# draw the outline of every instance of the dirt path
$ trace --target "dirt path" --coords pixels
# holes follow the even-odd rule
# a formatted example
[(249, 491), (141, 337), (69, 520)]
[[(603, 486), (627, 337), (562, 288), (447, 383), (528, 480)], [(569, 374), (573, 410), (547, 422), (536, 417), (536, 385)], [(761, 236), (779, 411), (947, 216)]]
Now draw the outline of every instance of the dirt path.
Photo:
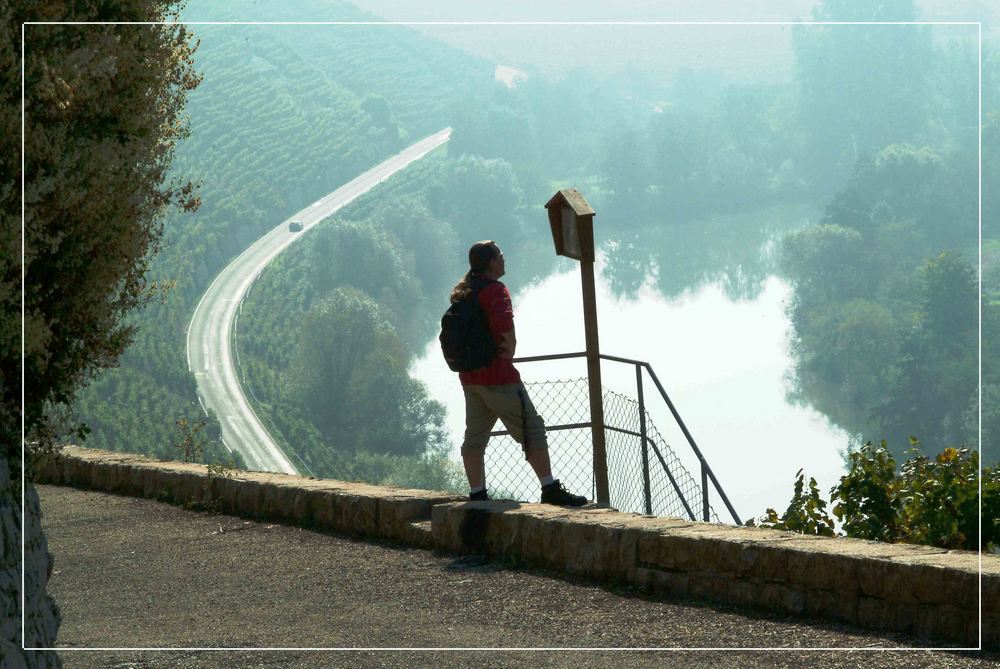
[[(56, 562), (50, 588), (63, 614), (58, 643), (64, 648), (130, 647), (431, 648), (808, 647), (847, 648), (918, 645), (918, 640), (883, 636), (835, 625), (823, 625), (684, 602), (660, 602), (635, 593), (537, 571), (385, 544), (363, 542), (302, 529), (192, 512), (153, 501), (40, 485), (45, 530)], [(1000, 659), (931, 651), (612, 651), (440, 650), (418, 651), (145, 651), (89, 652), (61, 651), (65, 667), (324, 667), (347, 666), (406, 667), (424, 666), (525, 667), (712, 667), (988, 667)]]

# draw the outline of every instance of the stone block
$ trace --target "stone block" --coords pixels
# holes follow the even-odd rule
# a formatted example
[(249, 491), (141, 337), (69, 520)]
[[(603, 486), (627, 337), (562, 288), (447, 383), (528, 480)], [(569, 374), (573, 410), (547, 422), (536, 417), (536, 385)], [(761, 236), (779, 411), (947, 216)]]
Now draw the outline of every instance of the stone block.
[(661, 533), (657, 562), (661, 567), (674, 570), (693, 571), (713, 570), (718, 572), (734, 574), (738, 572), (740, 563), (741, 544), (723, 541), (701, 536), (697, 531), (690, 531), (683, 528)]
[(627, 579), (627, 570), (623, 569), (620, 557), (620, 548), (625, 528), (609, 524), (595, 524), (594, 549), (594, 576), (599, 579), (623, 581)]
[(731, 603), (744, 606), (756, 606), (760, 604), (761, 598), (759, 591), (765, 584), (758, 582), (746, 580), (730, 580), (726, 600)]
[(431, 523), (430, 519), (409, 523), (402, 533), (400, 540), (409, 545), (415, 546), (420, 548), (429, 549), (433, 548), (433, 541)]
[(379, 527), (379, 536), (394, 540), (405, 541), (404, 537), (410, 535), (411, 524), (416, 521), (429, 520), (432, 506), (428, 500), (397, 493), (392, 495), (381, 496), (378, 501)]
[(338, 529), (335, 521), (335, 509), (338, 498), (337, 492), (326, 490), (322, 490), (316, 492), (312, 499), (312, 515), (314, 524), (318, 528), (330, 531), (335, 531)]
[(786, 610), (785, 601), (789, 589), (779, 583), (775, 583), (763, 581), (754, 581), (754, 598), (753, 605), (766, 610), (777, 611), (782, 611)]
[(155, 494), (156, 498), (165, 498), (176, 502), (183, 501), (177, 497), (177, 473), (170, 469), (162, 469), (157, 472), (156, 479), (158, 484), (158, 488)]
[(860, 592), (867, 596), (890, 601), (899, 601), (916, 604), (919, 600), (918, 593), (920, 585), (910, 580), (910, 574), (914, 572), (912, 566), (902, 562), (897, 562), (887, 559), (869, 559), (861, 558), (858, 570), (858, 583)]
[(522, 557), (529, 563), (548, 568), (557, 569), (563, 568), (565, 559), (565, 549), (561, 530), (563, 526), (555, 524), (553, 520), (535, 512), (527, 512), (523, 515), (521, 527), (521, 543), (520, 552)]
[(856, 589), (843, 591), (818, 588), (809, 588), (804, 591), (803, 612), (811, 616), (851, 623), (857, 623), (858, 594)]
[(240, 488), (244, 482), (234, 478), (222, 477), (217, 480), (214, 489), (214, 493), (221, 512), (239, 515), (243, 513), (238, 504), (237, 500)]
[(155, 498), (157, 493), (157, 479), (159, 475), (159, 470), (155, 468), (151, 468), (143, 473), (142, 480), (142, 496), (148, 498)]
[(968, 611), (953, 606), (943, 605), (920, 605), (910, 607), (912, 619), (912, 631), (918, 636), (927, 639), (933, 639), (957, 645), (964, 645), (967, 641), (967, 622), (969, 615)]
[(268, 481), (260, 483), (260, 488), (261, 492), (258, 499), (259, 507), (252, 512), (255, 516), (274, 520), (281, 517), (280, 510), (282, 502), (281, 497), (281, 487), (273, 481)]
[(772, 583), (785, 583), (788, 579), (788, 561), (789, 551), (782, 546), (780, 541), (770, 541), (753, 544), (745, 544), (741, 553), (739, 564), (739, 572), (741, 577), (757, 579)]
[(460, 522), (461, 513), (460, 508), (462, 503), (439, 504), (432, 507), (431, 518), (432, 534), (434, 546), (440, 549), (452, 552), (458, 552), (461, 548), (460, 535), (458, 530)]
[[(1000, 614), (1000, 573), (990, 573), (986, 565), (984, 565), (982, 580), (982, 607), (984, 612), (995, 613)], [(995, 569), (998, 565), (989, 565)], [(1000, 557), (997, 561), (1000, 562)]]
[(183, 504), (192, 503), (199, 500), (203, 479), (199, 474), (185, 469), (176, 469), (170, 472), (169, 484), (169, 488), (172, 498), (177, 502)]
[(619, 539), (617, 560), (619, 565), (619, 571), (617, 577), (626, 582), (633, 583), (641, 586), (637, 571), (639, 564), (639, 547), (640, 539), (645, 533), (640, 529), (634, 526), (628, 526), (623, 528)]
[(731, 577), (712, 571), (696, 571), (688, 573), (688, 594), (695, 598), (713, 602), (728, 602), (729, 585), (732, 581)]
[(133, 463), (128, 465), (123, 477), (125, 490), (128, 494), (136, 496), (142, 496), (144, 489), (144, 481), (146, 470), (141, 464)]
[(109, 490), (111, 482), (111, 468), (99, 462), (94, 462), (90, 468), (90, 488), (97, 490)]
[(781, 609), (788, 613), (801, 614), (805, 608), (805, 596), (802, 591), (793, 587), (781, 586)]
[(358, 495), (351, 495), (348, 507), (350, 515), (350, 520), (348, 525), (355, 534), (374, 536), (377, 534), (378, 520), (378, 507), (377, 500), (373, 497)]
[(178, 497), (179, 490), (178, 481), (178, 473), (172, 469), (164, 469), (158, 472), (157, 479), (160, 485), (160, 493), (175, 502), (183, 502), (184, 500)]
[(637, 576), (642, 582), (642, 587), (655, 596), (669, 598), (685, 597), (689, 595), (689, 577), (687, 573), (644, 568), (640, 567), (636, 571)]
[(378, 536), (389, 539), (397, 539), (403, 532), (402, 526), (406, 510), (406, 499), (393, 496), (380, 496), (377, 500), (379, 524), (377, 528)]
[(878, 630), (892, 629), (904, 632), (911, 632), (913, 627), (912, 606), (901, 605), (881, 598), (860, 594), (858, 602), (857, 619), (858, 625)]
[(834, 591), (855, 592), (858, 588), (858, 560), (846, 555), (835, 554), (809, 548), (797, 547), (786, 551), (786, 571), (788, 583), (793, 586), (799, 586), (805, 589), (822, 589)]
[(296, 524), (309, 527), (313, 524), (313, 511), (311, 505), (313, 491), (307, 489), (288, 487), (290, 493), (290, 502), (288, 507), (290, 519)]
[[(983, 613), (982, 622), (982, 644), (984, 648), (995, 650), (1000, 649), (1000, 615)], [(978, 645), (978, 629), (975, 629), (975, 634), (970, 637), (970, 645)]]
[(563, 552), (564, 564), (563, 569), (568, 573), (576, 575), (585, 575), (599, 578), (597, 560), (598, 549), (597, 544), (597, 526), (592, 524), (568, 522), (564, 520), (556, 520), (545, 524), (551, 527), (553, 534), (561, 535), (561, 539), (565, 546)]
[(60, 457), (58, 466), (61, 471), (61, 475), (60, 479), (62, 484), (67, 485), (79, 485), (77, 478), (77, 472), (79, 465), (79, 461), (75, 458), (63, 456)]
[(636, 561), (637, 565), (644, 567), (656, 567), (661, 566), (660, 561), (660, 545), (662, 537), (658, 532), (642, 529), (635, 529), (637, 549)]
[(46, 484), (59, 485), (62, 481), (62, 468), (59, 456), (46, 457), (37, 467), (35, 477), (35, 482), (41, 484)]
[(489, 547), (487, 541), (491, 526), (495, 527), (494, 532), (501, 530), (496, 527), (502, 523), (502, 519), (494, 516), (490, 508), (494, 502), (466, 502), (459, 507), (460, 519), (456, 528), (457, 540), (462, 552), (480, 555), (485, 555), (489, 553)]
[(121, 461), (118, 461), (109, 463), (106, 467), (109, 471), (109, 478), (106, 491), (117, 494), (123, 494), (127, 493), (127, 486), (128, 466), (127, 462)]
[(690, 571), (699, 569), (699, 555), (703, 552), (698, 545), (699, 540), (693, 537), (680, 535), (666, 535), (660, 534), (657, 541), (658, 549), (653, 562), (664, 569)]
[(494, 556), (499, 556), (520, 559), (521, 537), (524, 518), (523, 514), (511, 511), (512, 512), (494, 513), (486, 527), (485, 541), (487, 553)]
[(249, 479), (243, 481), (239, 487), (236, 497), (236, 506), (240, 510), (241, 514), (256, 518), (261, 518), (260, 511), (263, 506), (264, 486), (260, 481)]
[(93, 485), (92, 476), (93, 478), (95, 468), (93, 463), (89, 461), (80, 461), (75, 468), (74, 475), (74, 485), (83, 488), (92, 489)]

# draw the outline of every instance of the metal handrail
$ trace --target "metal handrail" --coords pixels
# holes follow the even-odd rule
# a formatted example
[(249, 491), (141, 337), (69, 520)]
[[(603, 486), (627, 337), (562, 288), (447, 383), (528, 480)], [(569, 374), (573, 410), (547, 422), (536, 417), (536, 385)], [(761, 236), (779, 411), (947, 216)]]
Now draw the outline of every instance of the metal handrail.
[[(621, 428), (606, 425), (605, 428), (613, 431), (638, 437), (642, 440), (645, 450), (645, 443), (651, 446), (667, 477), (691, 520), (697, 520), (696, 516), (685, 498), (676, 480), (670, 471), (662, 454), (653, 439), (643, 433), (639, 433)], [(646, 515), (652, 515), (651, 494), (648, 472), (648, 462), (644, 462), (644, 490)], [(587, 423), (583, 425), (591, 428), (591, 423)], [(556, 426), (560, 429), (564, 426)]]
[[(646, 489), (646, 511), (651, 514), (651, 502), (649, 493), (648, 453), (644, 452), (647, 442), (651, 445), (661, 464), (675, 488), (679, 492), (677, 485), (669, 471), (663, 458), (655, 444), (645, 433), (645, 411), (642, 385), (641, 368), (646, 370), (699, 461), (701, 469), (703, 509), (702, 514), (704, 520), (709, 521), (710, 511), (708, 499), (708, 485), (709, 479), (737, 525), (743, 524), (711, 468), (649, 362), (636, 360), (602, 353), (599, 358), (607, 360), (636, 366), (637, 387), (640, 412), (640, 434), (630, 433), (640, 437), (643, 448), (644, 482)], [(587, 357), (586, 351), (515, 358), (513, 363), (523, 363)], [(678, 494), (691, 518), (695, 516), (683, 496)], [(571, 427), (593, 427), (592, 423), (577, 423)], [(546, 429), (569, 429), (570, 426), (554, 426)], [(624, 432), (628, 431), (606, 426), (604, 428)], [(504, 430), (492, 434), (505, 434)]]

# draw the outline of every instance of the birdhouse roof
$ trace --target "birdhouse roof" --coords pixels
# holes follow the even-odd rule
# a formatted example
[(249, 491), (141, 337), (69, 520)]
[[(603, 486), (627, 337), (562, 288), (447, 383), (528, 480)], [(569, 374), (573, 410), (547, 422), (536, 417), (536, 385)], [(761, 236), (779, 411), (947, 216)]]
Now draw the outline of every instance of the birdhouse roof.
[(571, 207), (577, 216), (594, 216), (595, 212), (579, 191), (574, 188), (560, 189), (545, 205), (546, 209), (554, 206), (558, 206), (564, 203)]

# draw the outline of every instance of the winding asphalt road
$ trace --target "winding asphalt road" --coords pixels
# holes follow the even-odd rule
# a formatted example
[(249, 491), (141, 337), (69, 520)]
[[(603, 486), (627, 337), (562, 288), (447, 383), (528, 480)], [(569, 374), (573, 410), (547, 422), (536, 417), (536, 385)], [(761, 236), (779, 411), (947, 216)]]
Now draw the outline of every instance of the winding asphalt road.
[[(223, 442), (230, 451), (240, 453), (249, 469), (298, 474), (298, 469), (276, 443), (251, 408), (238, 378), (238, 355), (231, 337), (238, 323), (239, 309), (248, 290), (268, 263), (315, 225), (393, 174), (448, 141), (452, 128), (447, 128), (416, 143), (288, 218), (258, 240), (235, 259), (215, 278), (196, 307), (187, 331), (187, 358), (189, 371), (195, 375), (200, 400), (205, 411), (215, 410), (221, 424)], [(303, 231), (290, 233), (287, 223), (294, 219), (302, 221)]]

